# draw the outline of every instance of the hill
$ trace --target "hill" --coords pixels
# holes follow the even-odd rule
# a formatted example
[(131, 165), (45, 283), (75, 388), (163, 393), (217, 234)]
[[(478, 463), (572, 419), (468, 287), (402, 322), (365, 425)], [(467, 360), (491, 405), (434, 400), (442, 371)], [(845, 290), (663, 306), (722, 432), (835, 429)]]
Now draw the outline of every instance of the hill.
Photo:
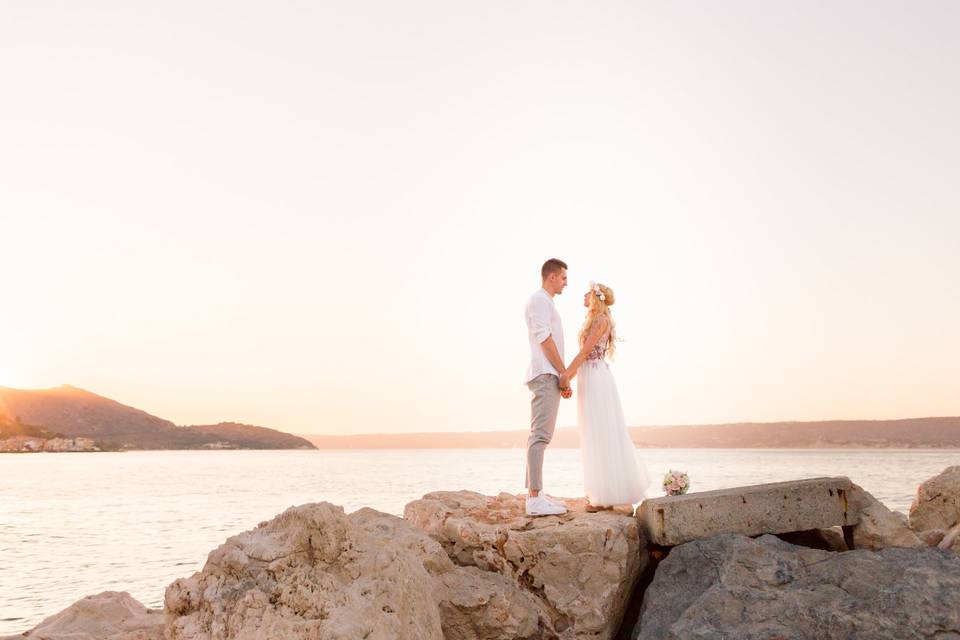
[(264, 427), (231, 422), (223, 422), (213, 425), (198, 425), (183, 427), (204, 434), (216, 437), (220, 441), (228, 441), (244, 449), (262, 449), (317, 448), (303, 438)]
[(631, 429), (631, 437), (638, 446), (647, 447), (714, 448), (960, 448), (960, 417), (928, 417), (891, 420), (840, 420), (805, 422), (745, 423), (664, 427), (640, 427)]
[(216, 447), (272, 449), (277, 448), (316, 448), (306, 440), (271, 429), (228, 423), (217, 425), (183, 427), (143, 411), (76, 387), (65, 385), (57, 388), (42, 390), (24, 390), (0, 387), (0, 415), (6, 416), (8, 421), (32, 424), (67, 437), (90, 437), (102, 448), (113, 450), (193, 449)]
[(26, 436), (43, 438), (48, 439), (63, 437), (63, 434), (51, 431), (43, 427), (32, 425), (28, 425), (16, 420), (0, 414), (0, 439), (9, 438), (15, 436)]
[[(651, 426), (629, 428), (631, 439), (640, 448), (960, 448), (960, 417), (932, 417), (894, 420), (842, 420), (803, 422), (741, 423), (709, 425)], [(326, 449), (343, 448), (506, 448), (526, 446), (527, 431), (512, 431), (380, 434), (365, 434), (352, 436), (302, 435), (318, 447)], [(576, 428), (558, 428), (550, 447), (575, 448), (580, 445)]]

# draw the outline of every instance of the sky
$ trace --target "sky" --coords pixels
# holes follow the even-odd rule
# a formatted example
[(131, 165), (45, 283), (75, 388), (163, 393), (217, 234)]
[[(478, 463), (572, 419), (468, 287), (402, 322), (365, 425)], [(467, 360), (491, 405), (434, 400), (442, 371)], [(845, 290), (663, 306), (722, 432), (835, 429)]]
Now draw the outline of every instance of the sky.
[[(613, 287), (620, 343), (613, 367), (628, 425), (831, 419), (876, 419), (960, 414), (960, 75), (960, 5), (953, 2), (460, 2), (63, 2), (7, 0), (0, 4), (0, 385), (27, 389), (73, 384), (185, 425), (235, 420), (303, 434), (522, 429), (529, 425), (529, 392), (523, 384), (529, 353), (522, 311), (549, 256), (568, 262), (570, 287), (555, 299), (565, 326), (567, 361), (574, 357), (586, 283), (593, 279)], [(576, 424), (575, 399), (562, 404), (559, 424)]]

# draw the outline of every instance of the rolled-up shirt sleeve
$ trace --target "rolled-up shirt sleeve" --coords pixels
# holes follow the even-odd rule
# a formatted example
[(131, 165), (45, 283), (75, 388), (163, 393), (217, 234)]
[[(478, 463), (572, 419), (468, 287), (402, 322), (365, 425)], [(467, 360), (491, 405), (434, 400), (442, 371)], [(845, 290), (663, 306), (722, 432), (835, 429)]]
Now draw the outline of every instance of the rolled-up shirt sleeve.
[(529, 330), (536, 338), (539, 343), (543, 343), (552, 334), (551, 323), (551, 311), (548, 301), (540, 298), (536, 298), (531, 303), (529, 308), (527, 321)]

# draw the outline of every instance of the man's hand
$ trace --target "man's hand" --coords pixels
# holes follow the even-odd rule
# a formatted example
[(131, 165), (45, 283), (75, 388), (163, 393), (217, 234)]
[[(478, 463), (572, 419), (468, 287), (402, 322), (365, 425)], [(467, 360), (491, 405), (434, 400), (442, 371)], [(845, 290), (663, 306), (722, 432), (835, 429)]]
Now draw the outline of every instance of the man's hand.
[(570, 377), (568, 372), (564, 371), (559, 378), (558, 385), (560, 389), (562, 398), (567, 399), (572, 396), (572, 391), (570, 388)]

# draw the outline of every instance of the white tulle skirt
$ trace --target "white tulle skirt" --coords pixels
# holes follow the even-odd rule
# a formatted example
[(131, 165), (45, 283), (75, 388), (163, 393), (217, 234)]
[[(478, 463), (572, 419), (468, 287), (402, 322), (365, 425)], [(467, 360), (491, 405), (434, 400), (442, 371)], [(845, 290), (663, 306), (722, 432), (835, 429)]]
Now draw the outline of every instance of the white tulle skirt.
[(651, 482), (646, 466), (638, 462), (636, 449), (628, 434), (620, 400), (615, 381), (607, 363), (601, 360), (589, 360), (580, 367), (577, 377), (577, 391), (578, 425), (586, 494), (591, 504), (598, 506), (633, 504), (641, 502)]

